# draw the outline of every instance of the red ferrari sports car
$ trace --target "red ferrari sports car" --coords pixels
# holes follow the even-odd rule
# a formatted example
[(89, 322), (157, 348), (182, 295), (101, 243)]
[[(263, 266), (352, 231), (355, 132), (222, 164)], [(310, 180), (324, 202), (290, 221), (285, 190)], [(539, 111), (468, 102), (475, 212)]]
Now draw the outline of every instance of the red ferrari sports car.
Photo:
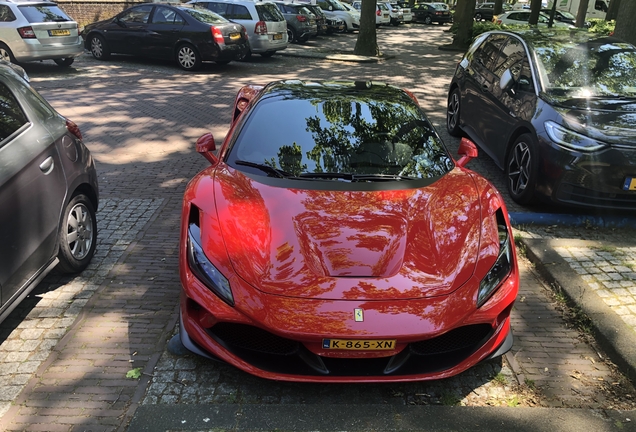
[(282, 81), (263, 86), (245, 86), (237, 94), (230, 131), (218, 152), (212, 134), (205, 134), (196, 142), (197, 150), (212, 164), (190, 180), (183, 199), (179, 269), (182, 283), (180, 334), (183, 345), (195, 353), (227, 362), (253, 375), (276, 380), (326, 382), (379, 382), (438, 379), (457, 374), (484, 360), (501, 355), (511, 348), (510, 313), (518, 291), (518, 270), (510, 223), (501, 194), (486, 180), (463, 166), (478, 153), (473, 142), (463, 139), (455, 162), (411, 93), (389, 85), (366, 82), (327, 82)]

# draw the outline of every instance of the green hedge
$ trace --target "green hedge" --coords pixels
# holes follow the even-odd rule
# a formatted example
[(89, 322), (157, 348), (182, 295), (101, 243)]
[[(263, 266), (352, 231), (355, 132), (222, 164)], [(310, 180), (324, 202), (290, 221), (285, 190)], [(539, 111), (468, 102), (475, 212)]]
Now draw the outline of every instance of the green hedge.
[[(513, 30), (528, 29), (531, 27), (527, 25), (511, 25), (497, 24), (493, 22), (485, 21), (478, 22), (474, 22), (472, 29), (472, 39), (485, 32), (493, 30)], [(602, 19), (590, 19), (591, 26), (587, 29), (590, 32), (608, 35), (614, 32), (615, 25), (615, 21), (606, 21)], [(454, 23), (450, 29), (451, 33), (456, 34), (457, 28), (457, 23)]]

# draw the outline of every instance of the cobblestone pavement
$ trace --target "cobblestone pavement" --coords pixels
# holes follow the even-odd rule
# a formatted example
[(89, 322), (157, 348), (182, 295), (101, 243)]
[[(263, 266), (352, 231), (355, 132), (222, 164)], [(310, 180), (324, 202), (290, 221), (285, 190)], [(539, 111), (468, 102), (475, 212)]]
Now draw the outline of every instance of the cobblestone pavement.
[[(228, 128), (234, 95), (242, 85), (286, 78), (319, 79), (369, 79), (386, 81), (412, 89), (453, 153), (459, 141), (448, 136), (444, 127), (447, 84), (460, 55), (440, 52), (436, 48), (450, 39), (440, 26), (409, 26), (380, 31), (380, 45), (396, 57), (380, 63), (356, 64), (277, 56), (224, 66), (208, 65), (198, 74), (185, 74), (171, 64), (119, 57), (105, 64), (84, 56), (70, 70), (60, 70), (53, 63), (25, 65), (34, 85), (60, 112), (78, 123), (97, 162), (102, 200), (98, 214), (98, 252), (90, 268), (74, 279), (51, 274), (0, 327), (0, 430), (123, 430), (138, 406), (161, 404), (318, 404), (357, 403), (534, 406), (584, 407), (598, 409), (632, 409), (634, 391), (599, 349), (562, 319), (562, 308), (526, 261), (522, 261), (522, 289), (513, 313), (514, 350), (502, 360), (484, 363), (452, 379), (429, 383), (333, 386), (279, 383), (257, 379), (228, 366), (191, 356), (176, 357), (165, 351), (165, 343), (175, 331), (179, 285), (177, 262), (178, 223), (183, 187), (207, 162), (193, 151), (193, 143), (203, 132), (212, 131), (220, 143)], [(501, 189), (504, 176), (485, 155), (471, 162), (470, 167), (491, 179)], [(328, 41), (343, 50), (352, 45), (356, 35), (337, 35)], [(519, 235), (554, 236), (554, 232), (526, 229)], [(142, 373), (138, 380), (125, 378), (133, 368)], [(297, 49), (316, 49), (326, 42), (322, 40)], [(562, 237), (582, 238), (576, 229)], [(510, 203), (510, 211), (527, 210)], [(615, 234), (634, 241), (633, 234)]]

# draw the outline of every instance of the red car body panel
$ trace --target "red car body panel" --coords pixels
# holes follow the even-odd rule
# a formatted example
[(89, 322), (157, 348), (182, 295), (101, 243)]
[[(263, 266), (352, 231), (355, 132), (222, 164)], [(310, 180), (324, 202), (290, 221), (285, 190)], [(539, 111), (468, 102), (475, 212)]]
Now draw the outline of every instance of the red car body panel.
[[(183, 289), (181, 300), (181, 331), (204, 352), (260, 377), (288, 381), (315, 382), (376, 382), (439, 379), (460, 373), (490, 356), (503, 344), (510, 332), (510, 312), (518, 291), (519, 280), (514, 245), (512, 249), (512, 271), (484, 304), (477, 309), (477, 295), (480, 284), (495, 263), (500, 249), (497, 212), (502, 213), (508, 228), (510, 224), (501, 195), (487, 180), (459, 166), (428, 186), (411, 189), (364, 191), (337, 191), (303, 188), (300, 180), (297, 189), (271, 186), (220, 162), (199, 173), (187, 186), (183, 202), (180, 252), (180, 272)], [(257, 366), (233, 352), (208, 333), (218, 323), (244, 324), (302, 344), (309, 352), (324, 358), (364, 359), (394, 356), (404, 351), (408, 344), (440, 336), (463, 326), (486, 324), (493, 330), (487, 341), (466, 358), (446, 369), (416, 374), (358, 376), (316, 375), (275, 372)], [(229, 280), (235, 305), (227, 304), (194, 275), (189, 267), (187, 248), (188, 224), (193, 212), (197, 212), (201, 233), (201, 245), (211, 263)], [(385, 351), (345, 351), (322, 348), (324, 338), (359, 340), (396, 339), (395, 348)], [(219, 152), (221, 160), (233, 135), (232, 128)], [(364, 310), (364, 322), (356, 321), (353, 311), (358, 308)], [(249, 101), (255, 95), (246, 91)]]

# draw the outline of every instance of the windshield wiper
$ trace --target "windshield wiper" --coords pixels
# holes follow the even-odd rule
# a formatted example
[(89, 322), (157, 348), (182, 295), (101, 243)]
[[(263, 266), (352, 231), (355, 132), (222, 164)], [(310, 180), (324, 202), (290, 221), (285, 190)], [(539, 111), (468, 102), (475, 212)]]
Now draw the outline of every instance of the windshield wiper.
[(270, 166), (265, 164), (261, 164), (253, 162), (241, 160), (237, 160), (233, 162), (237, 165), (247, 166), (259, 169), (271, 175), (281, 178), (286, 178), (293, 177), (293, 175), (287, 172)]
[(328, 178), (335, 179), (342, 179), (352, 181), (354, 175), (349, 173), (343, 173), (321, 172), (315, 173), (301, 173), (298, 177), (305, 179), (309, 179), (313, 178), (318, 179), (325, 179), (323, 178), (330, 179)]
[(352, 176), (352, 181), (394, 181), (409, 180), (413, 180), (414, 178), (407, 176), (387, 174), (357, 174)]

